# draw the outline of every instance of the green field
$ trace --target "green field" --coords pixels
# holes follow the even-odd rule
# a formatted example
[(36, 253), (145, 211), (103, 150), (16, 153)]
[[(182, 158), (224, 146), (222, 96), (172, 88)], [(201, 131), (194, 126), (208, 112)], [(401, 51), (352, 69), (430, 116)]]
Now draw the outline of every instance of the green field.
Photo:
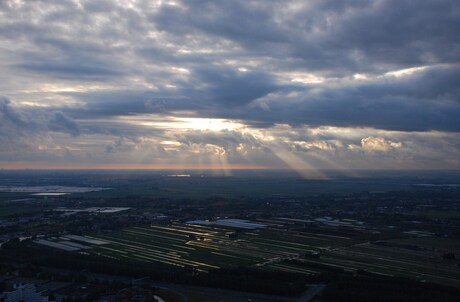
[(134, 227), (110, 234), (92, 236), (110, 242), (110, 245), (95, 247), (90, 251), (118, 258), (129, 258), (144, 261), (159, 261), (175, 265), (186, 266), (191, 266), (201, 270), (206, 270), (210, 268), (244, 266), (248, 265), (259, 266), (267, 266), (283, 259), (298, 257), (308, 251), (319, 251), (326, 246), (340, 247), (348, 243), (346, 239), (328, 238), (326, 239), (309, 235), (295, 234), (288, 236), (282, 231), (273, 229), (254, 230), (239, 234), (238, 239), (229, 239), (228, 235), (234, 232), (234, 230), (194, 225), (175, 224), (170, 226), (153, 225), (149, 227)]
[[(458, 267), (458, 260), (448, 261), (442, 259), (441, 254), (446, 251), (459, 253), (460, 245), (450, 238), (426, 237), (422, 238), (410, 237), (385, 241), (384, 244), (372, 243), (366, 240), (335, 234), (333, 230), (311, 231), (287, 231), (282, 229), (270, 228), (241, 232), (237, 239), (229, 239), (228, 235), (235, 230), (177, 223), (170, 225), (153, 225), (149, 227), (133, 227), (112, 233), (91, 235), (110, 243), (102, 246), (94, 246), (89, 252), (117, 259), (126, 259), (147, 262), (157, 261), (176, 266), (189, 267), (204, 271), (214, 268), (244, 266), (255, 266), (267, 269), (313, 274), (331, 271), (363, 271), (380, 274), (402, 276), (456, 286), (460, 286), (460, 271)], [(321, 252), (321, 258), (305, 257), (305, 253)], [(410, 249), (416, 245), (416, 250)]]

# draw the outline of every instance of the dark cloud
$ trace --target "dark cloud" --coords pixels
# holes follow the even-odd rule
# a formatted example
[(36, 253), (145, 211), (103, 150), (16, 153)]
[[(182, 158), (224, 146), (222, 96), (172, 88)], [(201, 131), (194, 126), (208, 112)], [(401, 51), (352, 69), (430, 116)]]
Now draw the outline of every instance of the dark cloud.
[(120, 75), (120, 73), (112, 69), (100, 66), (88, 65), (85, 63), (79, 65), (67, 62), (49, 62), (45, 63), (27, 63), (14, 65), (13, 67), (17, 67), (26, 70), (41, 74), (47, 74), (51, 76), (59, 78), (72, 80), (93, 79), (104, 79), (110, 76)]
[[(216, 118), (230, 118), (242, 120), (256, 127), (269, 127), (276, 123), (283, 123), (295, 125), (354, 127), (367, 127), (390, 130), (413, 131), (427, 131), (431, 130), (450, 131), (460, 131), (460, 122), (456, 117), (460, 115), (460, 67), (447, 68), (440, 67), (418, 72), (404, 77), (386, 76), (373, 80), (352, 82), (345, 80), (333, 84), (296, 86), (292, 85), (280, 86), (269, 80), (268, 76), (233, 72), (215, 69), (205, 71), (195, 78), (196, 86), (205, 86), (201, 90), (184, 89), (174, 93), (144, 92), (126, 92), (118, 91), (106, 93), (71, 94), (87, 102), (87, 108), (79, 113), (82, 115), (96, 113), (102, 115), (116, 115), (154, 113), (169, 115), (173, 112), (188, 111), (193, 110), (198, 115)], [(266, 106), (261, 106), (257, 101), (261, 101)]]
[(237, 107), (248, 104), (257, 99), (264, 96), (273, 91), (278, 89), (277, 85), (272, 77), (265, 73), (249, 71), (245, 72), (239, 72), (238, 70), (227, 68), (201, 68), (196, 70), (192, 73), (192, 77), (194, 77), (198, 87), (204, 86), (204, 89), (200, 89), (196, 91), (189, 91), (193, 101), (198, 102), (205, 100), (212, 104), (225, 108), (232, 107)]
[(105, 146), (105, 152), (109, 154), (117, 152), (129, 152), (135, 150), (136, 146), (140, 143), (139, 142), (135, 140), (131, 140), (124, 137), (120, 137), (116, 139), (116, 140)]
[(256, 45), (263, 43), (272, 43), (287, 42), (285, 32), (278, 26), (274, 18), (274, 11), (277, 6), (274, 2), (264, 4), (260, 2), (250, 1), (245, 1), (223, 2), (217, 3), (214, 1), (183, 1), (180, 6), (163, 6), (158, 12), (151, 16), (151, 20), (156, 24), (159, 29), (169, 33), (186, 34), (197, 32), (213, 35), (219, 38), (224, 38), (236, 41), (247, 46)]
[(26, 151), (34, 149), (35, 140), (33, 139), (39, 130), (40, 126), (28, 119), (28, 115), (24, 114), (16, 109), (12, 104), (12, 103), (7, 97), (1, 96), (0, 99), (0, 159), (5, 156), (5, 153), (10, 154), (20, 154)]
[(11, 106), (11, 102), (7, 97), (1, 96), (0, 99), (0, 113), (2, 124), (5, 123), (10, 123), (21, 126), (25, 125), (26, 123), (18, 112)]
[(451, 0), (433, 1), (390, 1), (299, 1), (279, 2), (237, 1), (217, 4), (213, 1), (187, 1), (178, 6), (164, 6), (150, 18), (156, 26), (169, 34), (179, 35), (185, 38), (189, 35), (209, 35), (234, 42), (246, 49), (249, 56), (253, 55), (269, 57), (278, 59), (277, 65), (284, 66), (283, 62), (291, 58), (294, 64), (310, 70), (321, 70), (329, 73), (360, 72), (377, 72), (394, 68), (438, 63), (457, 62), (459, 58), (460, 38), (455, 29), (460, 27), (460, 14), (457, 3)]
[(146, 113), (170, 114), (179, 111), (192, 111), (200, 112), (213, 111), (217, 108), (225, 109), (232, 108), (240, 108), (251, 103), (255, 100), (281, 88), (275, 81), (273, 77), (265, 73), (248, 71), (244, 72), (224, 67), (209, 67), (193, 70), (190, 82), (178, 82), (175, 89), (168, 89), (145, 91), (122, 91), (118, 90), (106, 92), (84, 93), (65, 93), (86, 102), (86, 108), (74, 110), (81, 115), (120, 115)]
[(81, 118), (91, 118), (97, 116), (126, 116), (143, 113), (153, 113), (168, 114), (172, 110), (188, 110), (196, 108), (197, 104), (193, 104), (179, 94), (166, 91), (164, 93), (152, 91), (136, 91), (115, 90), (111, 91), (88, 93), (64, 93), (64, 95), (73, 97), (86, 103), (83, 108), (72, 108), (66, 109)]
[(327, 86), (315, 89), (307, 89), (298, 92), (298, 97), (290, 98), (285, 94), (266, 99), (268, 109), (255, 107), (243, 114), (245, 119), (253, 119), (257, 121), (298, 125), (304, 124), (314, 126), (367, 127), (390, 130), (413, 131), (427, 131), (431, 130), (452, 131), (456, 132), (460, 131), (460, 122), (457, 117), (460, 113), (460, 89), (460, 68), (446, 69), (442, 68), (423, 72), (419, 75), (408, 76), (404, 78), (384, 78), (374, 81), (352, 84)]
[(67, 133), (74, 137), (80, 135), (80, 128), (76, 121), (65, 114), (61, 111), (53, 111), (49, 112), (45, 109), (41, 108), (18, 109), (18, 107), (13, 105), (11, 101), (5, 97), (0, 97), (0, 137), (12, 143), (17, 140), (24, 139), (46, 135), (48, 130), (65, 133)]
[[(424, 158), (436, 153), (429, 146), (434, 130), (450, 138), (436, 140), (451, 159), (458, 148), (460, 105), (460, 2), (453, 0), (430, 1), (365, 0), (259, 1), (255, 0), (158, 2), (147, 0), (130, 5), (127, 1), (40, 1), (5, 1), (0, 1), (0, 90), (13, 99), (0, 98), (0, 150), (16, 147), (31, 151), (43, 142), (56, 150), (67, 150), (70, 159), (76, 151), (91, 146), (91, 158), (97, 159), (100, 151), (106, 159), (148, 148), (147, 156), (171, 158), (187, 151), (210, 154), (224, 150), (238, 162), (239, 149), (270, 161), (269, 143), (263, 141), (265, 135), (281, 142), (276, 147), (300, 154), (329, 150), (351, 156), (357, 150), (369, 157), (373, 152), (363, 152), (362, 138), (368, 148), (372, 144), (391, 154), (414, 149), (421, 144), (428, 155), (418, 154), (412, 158)], [(169, 129), (165, 125), (174, 122), (174, 117), (235, 119), (246, 127), (246, 134), (236, 131), (202, 131)], [(331, 131), (315, 135), (309, 128), (320, 129), (331, 126), (352, 131), (347, 134)], [(161, 140), (180, 142), (180, 147), (162, 147)], [(157, 127), (148, 122), (161, 122), (163, 126)], [(411, 137), (397, 137), (400, 131)]]
[(80, 129), (78, 125), (74, 120), (63, 113), (64, 112), (58, 111), (54, 111), (56, 112), (53, 112), (49, 120), (48, 124), (48, 128), (53, 131), (64, 132), (68, 133), (73, 136), (75, 137), (79, 135), (80, 135)]

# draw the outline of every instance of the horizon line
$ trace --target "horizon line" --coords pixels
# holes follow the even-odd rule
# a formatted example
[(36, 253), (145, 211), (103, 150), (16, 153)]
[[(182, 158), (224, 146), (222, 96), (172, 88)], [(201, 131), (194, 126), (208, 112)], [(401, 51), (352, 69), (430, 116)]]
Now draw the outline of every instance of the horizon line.
[[(288, 167), (272, 167), (252, 165), (237, 165), (221, 167), (223, 166), (184, 166), (180, 167), (162, 166), (149, 167), (141, 166), (131, 166), (133, 165), (125, 166), (115, 166), (112, 165), (108, 166), (100, 166), (96, 167), (94, 166), (90, 167), (86, 166), (69, 166), (25, 167), (4, 167), (0, 166), (0, 171), (227, 171), (248, 170), (271, 171), (269, 170), (278, 171), (291, 171), (296, 172), (296, 170)], [(409, 168), (411, 169), (403, 168), (372, 168), (340, 169), (320, 168), (318, 169), (305, 169), (301, 171), (312, 171), (310, 172), (327, 171), (343, 172), (352, 171), (421, 171), (441, 171), (460, 172), (460, 168)]]

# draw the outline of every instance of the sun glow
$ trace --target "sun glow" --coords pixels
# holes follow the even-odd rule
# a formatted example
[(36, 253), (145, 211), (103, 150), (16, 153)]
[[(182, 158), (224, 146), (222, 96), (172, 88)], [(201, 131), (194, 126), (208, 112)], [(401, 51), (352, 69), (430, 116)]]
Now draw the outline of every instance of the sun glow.
[(418, 67), (408, 68), (404, 69), (387, 72), (385, 75), (388, 76), (393, 76), (398, 78), (400, 77), (409, 76), (415, 73), (423, 71), (427, 69), (429, 67), (427, 66), (422, 66)]
[(234, 121), (224, 119), (204, 118), (175, 118), (177, 122), (178, 126), (188, 129), (199, 130), (221, 131), (222, 130), (233, 130), (244, 127), (242, 124)]
[(213, 131), (218, 132), (224, 130), (233, 130), (242, 129), (246, 126), (239, 122), (227, 119), (209, 118), (199, 118), (177, 117), (167, 117), (147, 116), (149, 117), (132, 118), (125, 122), (139, 125), (164, 129), (172, 129), (182, 131), (196, 130), (205, 131)]

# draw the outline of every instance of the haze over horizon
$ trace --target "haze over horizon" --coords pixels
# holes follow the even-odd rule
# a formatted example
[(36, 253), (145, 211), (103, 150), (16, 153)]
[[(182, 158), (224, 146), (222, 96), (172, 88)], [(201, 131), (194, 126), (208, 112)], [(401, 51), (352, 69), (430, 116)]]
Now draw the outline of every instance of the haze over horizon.
[(234, 169), (292, 169), (302, 171), (371, 169), (460, 169), (460, 2), (453, 0), (429, 1), (364, 0), (260, 1), (141, 1), (129, 0), (67, 1), (40, 0), (34, 1), (6, 0), (0, 3), (0, 169), (211, 169), (224, 171)]

